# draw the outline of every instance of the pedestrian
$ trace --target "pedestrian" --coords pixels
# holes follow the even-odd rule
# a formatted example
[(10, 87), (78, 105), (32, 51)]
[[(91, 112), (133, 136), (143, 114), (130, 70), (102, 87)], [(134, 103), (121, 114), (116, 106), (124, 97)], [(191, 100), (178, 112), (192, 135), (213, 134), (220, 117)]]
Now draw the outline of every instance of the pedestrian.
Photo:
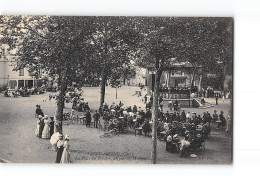
[(38, 119), (40, 120), (39, 123), (39, 138), (42, 138), (42, 134), (44, 127), (44, 118), (42, 117)]
[(61, 134), (59, 134), (57, 144), (57, 152), (56, 159), (55, 163), (60, 163), (61, 162), (61, 158), (63, 153), (64, 148), (63, 135)]
[(168, 106), (171, 112), (172, 112), (173, 104), (172, 106), (172, 101), (169, 101), (168, 104)]
[(54, 132), (54, 124), (53, 117), (50, 117), (50, 125), (49, 123), (50, 129), (50, 136), (52, 136)]
[(144, 97), (145, 103), (146, 105), (147, 101), (147, 93)]
[(216, 105), (218, 105), (218, 97), (216, 97)]
[(147, 108), (147, 113), (146, 111), (145, 117), (146, 119), (151, 120), (152, 116), (152, 114), (149, 108)]
[(50, 123), (50, 122), (48, 118), (48, 115), (45, 115), (44, 118), (44, 128), (42, 134), (42, 138), (47, 139), (51, 138), (50, 137), (50, 125), (49, 127)]
[(186, 117), (186, 123), (190, 123), (191, 119), (191, 115), (190, 112), (187, 112)]
[(222, 110), (221, 113), (219, 116), (220, 123), (219, 121), (218, 124), (217, 128), (218, 130), (221, 126), (225, 126), (226, 124), (226, 119), (224, 117), (224, 113)]
[(186, 122), (186, 117), (185, 110), (183, 110), (181, 114), (181, 120), (184, 122)]
[(98, 128), (98, 123), (101, 123), (99, 122), (100, 116), (100, 114), (96, 111), (98, 110), (96, 110), (93, 116), (94, 120), (94, 127), (97, 128)]
[(40, 121), (42, 117), (43, 116), (39, 115), (37, 120), (37, 124), (35, 132), (35, 134), (38, 138), (39, 137), (40, 123)]
[(63, 147), (64, 145), (64, 150), (63, 150), (60, 163), (64, 164), (65, 163), (71, 163), (70, 151), (69, 148), (70, 148), (69, 141), (70, 137), (69, 139), (69, 135), (65, 135), (65, 139), (64, 143)]
[(88, 127), (90, 127), (91, 121), (91, 115), (89, 110), (87, 110), (85, 114), (86, 120), (86, 127), (90, 126)]
[(222, 99), (224, 103), (225, 97), (223, 92)]
[(133, 107), (133, 111), (136, 115), (137, 111), (137, 106), (135, 104)]
[(218, 119), (218, 115), (216, 110), (214, 110), (214, 114), (212, 115), (213, 117), (213, 122), (216, 122)]
[(231, 119), (230, 115), (227, 115), (227, 122), (226, 131), (228, 134), (231, 130)]
[(89, 112), (90, 108), (88, 104), (88, 102), (87, 102), (85, 103), (84, 103), (83, 107), (85, 112), (86, 111), (88, 110)]
[(44, 114), (41, 108), (40, 109), (40, 105), (37, 104), (36, 107), (35, 116), (37, 119), (39, 115), (44, 116)]

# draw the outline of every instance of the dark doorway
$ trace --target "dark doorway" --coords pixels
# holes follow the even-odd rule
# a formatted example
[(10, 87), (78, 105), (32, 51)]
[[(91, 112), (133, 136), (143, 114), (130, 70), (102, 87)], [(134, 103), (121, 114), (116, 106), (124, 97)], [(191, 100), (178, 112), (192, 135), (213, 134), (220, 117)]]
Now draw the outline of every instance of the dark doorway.
[(33, 80), (25, 80), (25, 87), (30, 88), (34, 87), (33, 86)]
[(24, 81), (25, 80), (18, 80), (18, 89), (25, 86)]

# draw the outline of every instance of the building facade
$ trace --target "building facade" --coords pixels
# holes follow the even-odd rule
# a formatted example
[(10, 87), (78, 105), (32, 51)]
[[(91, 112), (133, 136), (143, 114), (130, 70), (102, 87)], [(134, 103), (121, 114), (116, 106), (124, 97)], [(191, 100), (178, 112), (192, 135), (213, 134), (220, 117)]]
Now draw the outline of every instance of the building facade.
[[(1, 59), (0, 62), (0, 86), (6, 86), (11, 89), (18, 89), (23, 87), (30, 88), (37, 87), (41, 86), (41, 80), (39, 79), (35, 79), (35, 77), (32, 77), (27, 68), (23, 68), (17, 71), (14, 70), (16, 66), (15, 57), (10, 57), (7, 59)], [(39, 78), (41, 75), (42, 74), (39, 74)]]

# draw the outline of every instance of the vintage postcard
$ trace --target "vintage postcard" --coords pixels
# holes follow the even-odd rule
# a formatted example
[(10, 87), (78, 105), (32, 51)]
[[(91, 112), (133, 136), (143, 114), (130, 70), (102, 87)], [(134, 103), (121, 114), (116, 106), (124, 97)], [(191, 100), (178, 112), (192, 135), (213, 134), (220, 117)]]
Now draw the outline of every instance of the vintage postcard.
[(233, 17), (179, 17), (71, 16), (11, 16), (0, 16), (0, 129), (0, 162), (9, 163), (52, 163), (131, 164), (232, 164), (233, 158), (233, 32)]

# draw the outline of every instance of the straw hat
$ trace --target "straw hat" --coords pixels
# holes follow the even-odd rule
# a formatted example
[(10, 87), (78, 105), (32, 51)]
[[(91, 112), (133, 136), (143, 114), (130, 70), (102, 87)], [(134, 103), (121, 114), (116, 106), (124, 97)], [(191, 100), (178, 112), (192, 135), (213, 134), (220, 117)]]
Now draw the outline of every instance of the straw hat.
[(179, 134), (176, 134), (172, 137), (176, 138), (178, 135)]
[(41, 118), (44, 116), (40, 115), (37, 117)]
[(45, 115), (44, 118), (47, 119), (48, 117), (48, 115)]

